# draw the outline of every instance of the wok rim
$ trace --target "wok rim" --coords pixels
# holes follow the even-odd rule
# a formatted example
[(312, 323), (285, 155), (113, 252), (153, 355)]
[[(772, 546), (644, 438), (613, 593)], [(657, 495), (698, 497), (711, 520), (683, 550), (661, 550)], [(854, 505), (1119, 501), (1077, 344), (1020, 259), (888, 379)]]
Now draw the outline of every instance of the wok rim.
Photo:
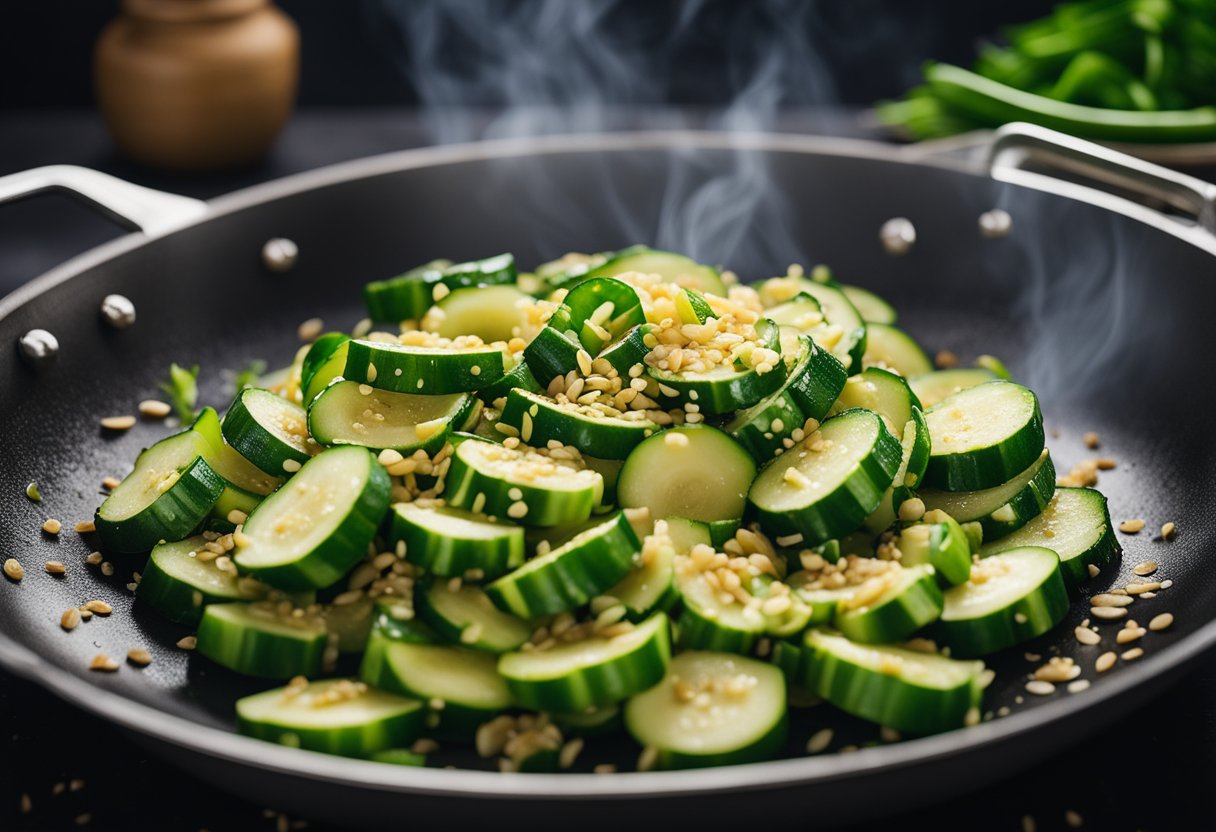
[[(23, 644), (0, 631), (0, 665), (83, 710), (145, 737), (221, 761), (351, 788), (436, 797), (571, 801), (588, 799), (667, 798), (828, 783), (891, 772), (968, 753), (980, 753), (1096, 709), (1122, 695), (1153, 684), (1172, 671), (1179, 671), (1216, 645), (1215, 618), (1195, 631), (1078, 696), (1058, 699), (996, 720), (938, 735), (863, 749), (855, 754), (833, 754), (676, 772), (623, 772), (610, 777), (575, 773), (504, 776), (497, 772), (399, 767), (283, 747), (191, 721), (126, 697), (46, 661)], [(0, 322), (42, 293), (104, 262), (161, 237), (183, 231), (220, 216), (320, 187), (412, 169), (496, 158), (562, 153), (668, 149), (730, 149), (834, 155), (900, 164), (949, 168), (984, 178), (965, 164), (896, 151), (886, 144), (862, 140), (780, 134), (675, 130), (498, 140), (399, 151), (334, 164), (242, 189), (207, 202), (209, 210), (198, 218), (153, 235), (135, 232), (82, 253), (0, 298)], [(1047, 183), (1006, 185), (1046, 191), (1120, 213), (1195, 244), (1168, 226), (1169, 220), (1150, 210), (1099, 191), (1056, 180), (1056, 188)]]

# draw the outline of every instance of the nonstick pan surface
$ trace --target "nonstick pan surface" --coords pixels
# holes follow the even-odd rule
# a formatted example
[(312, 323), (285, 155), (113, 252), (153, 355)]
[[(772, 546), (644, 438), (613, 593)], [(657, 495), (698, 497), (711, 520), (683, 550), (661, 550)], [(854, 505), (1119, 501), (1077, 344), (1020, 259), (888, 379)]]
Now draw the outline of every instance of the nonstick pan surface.
[[(0, 550), (25, 564), (27, 578), (0, 586), (0, 661), (70, 701), (121, 724), (188, 769), (246, 796), (304, 814), (361, 824), (498, 819), (548, 825), (617, 823), (630, 818), (723, 820), (753, 815), (758, 791), (770, 807), (812, 807), (819, 822), (884, 813), (936, 800), (1020, 768), (1110, 721), (1174, 678), (1216, 639), (1213, 517), (1216, 389), (1205, 366), (1214, 346), (1209, 312), (1216, 304), (1216, 257), (1156, 227), (1096, 205), (939, 166), (909, 163), (867, 144), (763, 136), (742, 141), (712, 134), (639, 135), (409, 152), (340, 166), (218, 199), (201, 219), (150, 239), (136, 234), (83, 256), (0, 301), (0, 343), (11, 345), (31, 327), (50, 329), (61, 343), (57, 358), (34, 368), (11, 347), (0, 351)], [(573, 775), (499, 775), (471, 754), (445, 746), (430, 769), (406, 769), (322, 756), (256, 742), (232, 734), (234, 698), (262, 687), (174, 646), (186, 632), (135, 603), (126, 586), (143, 559), (114, 557), (109, 579), (83, 562), (91, 544), (70, 531), (73, 522), (93, 516), (104, 476), (123, 476), (138, 450), (169, 432), (154, 421), (113, 436), (98, 427), (102, 416), (133, 413), (139, 400), (155, 396), (170, 361), (202, 366), (202, 403), (226, 406), (231, 372), (258, 358), (285, 365), (297, 347), (296, 324), (319, 315), (330, 328), (350, 328), (361, 315), (360, 286), (436, 256), (476, 257), (510, 249), (526, 265), (572, 250), (603, 250), (634, 242), (679, 246), (754, 279), (782, 271), (789, 262), (829, 262), (842, 280), (872, 288), (897, 305), (902, 325), (930, 350), (996, 354), (1041, 395), (1052, 451), (1061, 472), (1088, 456), (1081, 434), (1095, 430), (1119, 467), (1101, 476), (1114, 519), (1144, 517), (1147, 531), (1122, 538), (1124, 557), (1093, 581), (1090, 592), (1126, 583), (1131, 565), (1152, 558), (1174, 586), (1133, 606), (1137, 621), (1172, 611), (1176, 624), (1143, 640), (1146, 656), (1099, 676), (1092, 663), (1112, 642), (1118, 624), (1105, 626), (1103, 648), (1079, 646), (1071, 632), (1087, 611), (1080, 603), (1054, 633), (997, 657), (984, 711), (1010, 713), (967, 730), (885, 745), (875, 729), (821, 706), (794, 712), (788, 759), (748, 766), (679, 773), (591, 775), (591, 765), (608, 761), (630, 770), (637, 751), (623, 742), (592, 741)], [(1082, 693), (1034, 697), (1024, 691), (1027, 672), (1054, 654), (1074, 657), (1092, 686)], [(917, 229), (917, 244), (900, 258), (883, 251), (877, 229), (892, 216), (908, 217)], [(136, 646), (153, 652), (152, 666), (102, 675), (86, 670), (98, 651), (120, 658)], [(62, 610), (93, 598), (108, 600), (116, 611), (65, 633), (57, 626)], [(296, 266), (280, 274), (263, 266), (262, 245), (275, 236), (294, 240), (301, 251)], [(109, 293), (127, 295), (138, 309), (134, 327), (113, 329), (97, 313)], [(821, 727), (835, 728), (834, 746), (869, 746), (853, 753), (804, 757), (801, 747)], [(977, 216), (996, 206), (1013, 216), (1012, 233), (996, 240), (978, 234)], [(1180, 530), (1172, 543), (1151, 539), (1167, 519)], [(68, 529), (56, 539), (38, 529), (52, 515)], [(51, 558), (69, 564), (62, 579), (41, 573)], [(29, 481), (40, 483), (42, 504), (24, 497)]]

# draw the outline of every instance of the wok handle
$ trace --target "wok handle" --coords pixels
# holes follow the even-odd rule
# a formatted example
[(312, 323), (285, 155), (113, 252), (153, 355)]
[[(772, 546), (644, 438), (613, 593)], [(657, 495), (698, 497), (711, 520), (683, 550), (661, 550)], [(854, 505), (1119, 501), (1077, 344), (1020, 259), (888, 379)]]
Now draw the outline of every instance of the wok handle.
[(140, 186), (92, 169), (70, 165), (50, 165), (0, 177), (0, 204), (49, 191), (63, 191), (97, 208), (124, 226), (152, 235), (162, 233), (185, 224), (202, 215), (208, 210), (205, 202)]
[(989, 147), (986, 164), (989, 175), (1000, 181), (1021, 184), (1044, 175), (1076, 182), (1107, 192), (1119, 198), (1149, 207), (1180, 223), (1216, 236), (1216, 185), (1104, 146), (1032, 124), (1018, 122), (999, 127)]

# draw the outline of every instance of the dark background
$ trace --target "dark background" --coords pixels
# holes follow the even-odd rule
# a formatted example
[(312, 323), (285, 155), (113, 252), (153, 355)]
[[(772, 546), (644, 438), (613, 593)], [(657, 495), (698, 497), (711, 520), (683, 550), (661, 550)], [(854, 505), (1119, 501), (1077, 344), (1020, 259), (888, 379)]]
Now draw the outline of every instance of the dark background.
[[(436, 105), (481, 108), (525, 104), (714, 110), (734, 101), (771, 50), (784, 50), (782, 94), (765, 115), (764, 126), (796, 131), (880, 137), (859, 113), (875, 99), (897, 95), (916, 80), (918, 65), (929, 57), (968, 63), (978, 39), (1011, 22), (1036, 18), (1051, 8), (1048, 2), (987, 3), (934, 0), (839, 0), (835, 2), (704, 2), (692, 26), (685, 21), (686, 6), (654, 0), (609, 3), (592, 44), (571, 36), (530, 37), (526, 7), (517, 2), (445, 3), (468, 13), (462, 33), (436, 41), (415, 25), (437, 9), (434, 0), (283, 0), (280, 4), (300, 25), (303, 52), (299, 109), (269, 157), (253, 167), (204, 177), (180, 177), (148, 171), (116, 157), (91, 103), (92, 43), (120, 4), (114, 0), (30, 0), (5, 5), (0, 18), (0, 174), (59, 161), (91, 166), (146, 184), (203, 197), (343, 159), (414, 146), (446, 137), (432, 122)], [(1066, 829), (1065, 811), (1079, 812), (1087, 829), (1168, 830), (1206, 827), (1207, 789), (1216, 767), (1216, 667), (1210, 660), (1180, 686), (1097, 737), (1002, 784), (864, 829), (1020, 830), (1030, 815), (1037, 830)], [(125, 734), (0, 671), (0, 831), (89, 829), (242, 832), (297, 827), (267, 807), (232, 799), (147, 755)], [(66, 258), (122, 232), (61, 196), (0, 207), (0, 295)], [(594, 87), (497, 84), (492, 68), (507, 48), (532, 51), (543, 64), (570, 67), (570, 76), (595, 80), (606, 55), (623, 56), (630, 73)], [(23, 792), (32, 798), (33, 813), (21, 816), (17, 804)], [(423, 65), (441, 70), (446, 86), (421, 71)], [(592, 0), (561, 0), (597, 10), (607, 6)], [(812, 806), (797, 829), (814, 826)], [(420, 45), (433, 57), (428, 64), (415, 51)], [(399, 22), (408, 6), (411, 26)]]

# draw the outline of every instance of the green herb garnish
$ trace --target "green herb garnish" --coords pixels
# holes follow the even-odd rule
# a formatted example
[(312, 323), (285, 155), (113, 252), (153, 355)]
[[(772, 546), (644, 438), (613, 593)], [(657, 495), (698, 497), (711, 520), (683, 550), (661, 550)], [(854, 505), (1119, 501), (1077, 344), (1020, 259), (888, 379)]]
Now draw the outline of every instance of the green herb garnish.
[(198, 397), (197, 380), (200, 366), (196, 365), (190, 369), (186, 369), (172, 362), (169, 371), (169, 380), (160, 385), (160, 389), (168, 396), (180, 420), (184, 423), (193, 421), (197, 414), (196, 408)]
[(254, 359), (242, 370), (235, 376), (235, 389), (238, 392), (248, 387), (253, 387), (257, 386), (259, 379), (265, 371), (267, 366), (265, 361), (258, 359)]

